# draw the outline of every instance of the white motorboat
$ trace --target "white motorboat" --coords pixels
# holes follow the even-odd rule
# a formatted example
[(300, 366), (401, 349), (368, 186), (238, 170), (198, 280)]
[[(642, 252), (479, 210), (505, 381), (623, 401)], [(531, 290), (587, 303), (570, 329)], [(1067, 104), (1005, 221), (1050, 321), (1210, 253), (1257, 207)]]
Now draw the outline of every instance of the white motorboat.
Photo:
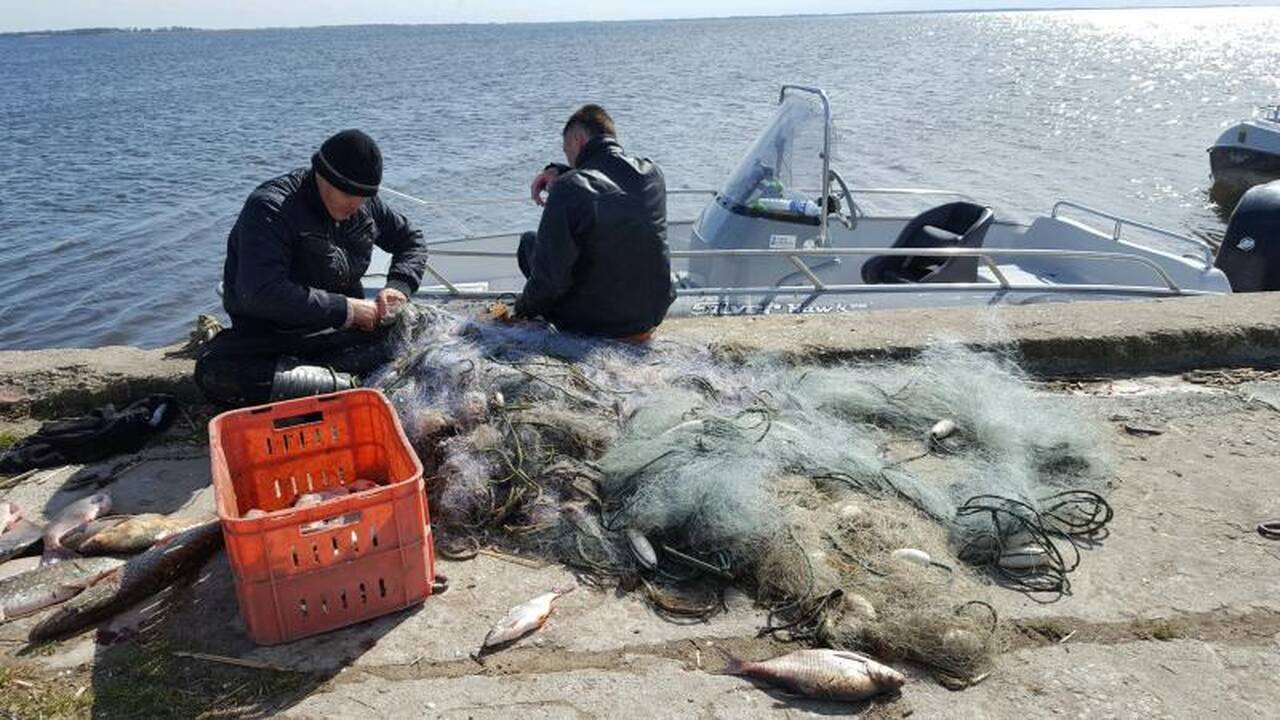
[[(821, 313), (884, 308), (1007, 304), (1225, 294), (1233, 290), (1226, 274), (1214, 266), (1214, 252), (1207, 243), (1172, 231), (1065, 200), (1029, 223), (1014, 222), (956, 192), (926, 189), (849, 187), (831, 161), (833, 128), (830, 101), (817, 87), (783, 86), (776, 114), (720, 190), (672, 190), (670, 195), (705, 195), (708, 203), (695, 221), (669, 221), (668, 234), (678, 298), (670, 314), (715, 316), (784, 313)], [(444, 303), (510, 299), (525, 283), (515, 261), (518, 231), (432, 241), (429, 274), (418, 297)], [(877, 213), (869, 208), (879, 200), (928, 200), (935, 206), (914, 214)], [(365, 286), (380, 288), (387, 258), (376, 257)]]
[(1236, 124), (1224, 131), (1208, 150), (1212, 177), (1214, 182), (1213, 197), (1225, 204), (1233, 204), (1235, 198), (1252, 186), (1280, 178), (1280, 105), (1260, 106), (1255, 117)]

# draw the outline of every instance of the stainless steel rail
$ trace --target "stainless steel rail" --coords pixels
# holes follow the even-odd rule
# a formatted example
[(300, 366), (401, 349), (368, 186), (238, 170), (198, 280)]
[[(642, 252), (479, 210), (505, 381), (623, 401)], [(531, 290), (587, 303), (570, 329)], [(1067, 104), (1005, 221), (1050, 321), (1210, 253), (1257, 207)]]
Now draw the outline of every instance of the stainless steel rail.
[[(1136, 255), (1105, 251), (1041, 249), (955, 248), (814, 248), (792, 250), (738, 249), (670, 251), (671, 258), (711, 258), (726, 257), (783, 259), (795, 265), (812, 284), (805, 286), (786, 286), (774, 288), (770, 292), (802, 291), (807, 292), (859, 292), (881, 290), (892, 292), (902, 292), (908, 289), (929, 292), (945, 289), (979, 288), (992, 289), (993, 285), (1002, 290), (1021, 289), (1034, 289), (1046, 292), (1056, 292), (1077, 289), (1113, 288), (1118, 292), (1133, 292), (1133, 288), (1140, 287), (1163, 294), (1205, 294), (1181, 289), (1167, 271), (1152, 260)], [(919, 256), (949, 258), (958, 257), (973, 257), (978, 259), (995, 279), (995, 283), (930, 283), (898, 285), (826, 285), (801, 259), (808, 257), (845, 257), (849, 256)], [(1012, 284), (994, 261), (999, 257), (1051, 257), (1133, 263), (1150, 269), (1163, 287), (1149, 286), (1081, 284), (1039, 285), (1018, 285)], [(480, 251), (437, 249), (431, 254), (440, 257), (460, 257), (514, 259), (517, 253), (506, 251)], [(677, 294), (743, 294), (762, 292), (759, 288), (716, 287), (678, 289)], [(428, 263), (427, 271), (442, 282), (450, 295), (463, 295), (474, 291), (460, 291), (435, 268)], [(492, 296), (510, 293), (487, 293)]]
[(1201, 252), (1201, 259), (1207, 268), (1213, 265), (1213, 248), (1207, 242), (1156, 226), (1127, 218), (1105, 211), (1070, 201), (1062, 200), (1055, 203), (1051, 212), (1051, 218), (1059, 218), (1061, 208), (1070, 208), (1094, 215), (1112, 222), (1112, 240), (1119, 242), (1122, 238), (1123, 228), (1127, 226), (1139, 229), (1195, 246)]

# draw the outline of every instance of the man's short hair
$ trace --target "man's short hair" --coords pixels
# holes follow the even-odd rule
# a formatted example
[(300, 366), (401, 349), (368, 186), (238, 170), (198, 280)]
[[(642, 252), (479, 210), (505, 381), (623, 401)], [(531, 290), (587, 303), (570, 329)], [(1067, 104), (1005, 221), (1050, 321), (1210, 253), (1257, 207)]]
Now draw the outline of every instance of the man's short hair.
[(588, 104), (582, 106), (572, 114), (566, 123), (562, 131), (562, 135), (567, 133), (575, 126), (582, 128), (589, 137), (604, 135), (616, 138), (616, 131), (614, 121), (604, 108), (595, 104)]

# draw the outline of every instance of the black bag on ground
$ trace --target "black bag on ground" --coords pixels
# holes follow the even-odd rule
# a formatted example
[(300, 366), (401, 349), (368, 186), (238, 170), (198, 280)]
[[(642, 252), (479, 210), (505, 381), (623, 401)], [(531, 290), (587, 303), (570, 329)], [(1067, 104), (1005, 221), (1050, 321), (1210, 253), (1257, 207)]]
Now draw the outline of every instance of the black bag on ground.
[(19, 441), (0, 457), (0, 473), (18, 473), (31, 469), (97, 461), (121, 453), (135, 452), (143, 446), (149, 436), (163, 431), (170, 426), (178, 410), (177, 400), (171, 395), (155, 394), (131, 403), (118, 412), (112, 404), (105, 405), (84, 416), (55, 420), (44, 423), (37, 432)]

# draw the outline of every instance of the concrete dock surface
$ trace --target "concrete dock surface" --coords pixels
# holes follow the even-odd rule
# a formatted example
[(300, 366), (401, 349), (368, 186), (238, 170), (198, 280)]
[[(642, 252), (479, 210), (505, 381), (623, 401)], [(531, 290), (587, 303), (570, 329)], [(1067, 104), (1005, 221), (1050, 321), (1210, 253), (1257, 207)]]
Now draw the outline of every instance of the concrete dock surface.
[[(897, 665), (912, 678), (899, 695), (853, 705), (796, 698), (723, 673), (724, 653), (761, 660), (794, 647), (756, 636), (766, 617), (748, 596), (730, 590), (727, 611), (706, 622), (676, 624), (657, 617), (636, 594), (581, 587), (560, 599), (545, 628), (480, 662), (472, 657), (489, 626), (510, 607), (574, 579), (564, 567), (494, 553), (438, 565), (450, 588), (420, 606), (361, 625), (279, 646), (257, 647), (248, 639), (238, 615), (227, 557), (221, 551), (192, 579), (166, 596), (164, 613), (137, 639), (109, 645), (94, 631), (50, 646), (28, 647), (24, 638), (39, 616), (0, 625), (0, 716), (382, 718), (718, 718), (860, 716), (875, 718), (1274, 718), (1280, 710), (1280, 543), (1259, 536), (1255, 524), (1280, 516), (1280, 372), (1280, 296), (1239, 297), (813, 316), (671, 321), (663, 333), (732, 354), (770, 353), (815, 363), (907, 356), (936, 341), (953, 340), (1019, 357), (1043, 391), (1068, 395), (1099, 423), (1115, 463), (1109, 500), (1117, 513), (1106, 538), (1084, 552), (1069, 595), (1049, 604), (995, 586), (984, 591), (1010, 632), (991, 676), (964, 690), (947, 690), (922, 668)], [(194, 400), (189, 360), (165, 359), (163, 351), (108, 349), (0, 353), (0, 429), (20, 434), (57, 414), (160, 389)], [(110, 485), (118, 512), (211, 513), (213, 508), (201, 410), (195, 409)], [(45, 517), (91, 490), (76, 483), (96, 467), (42, 471), (0, 494)]]

